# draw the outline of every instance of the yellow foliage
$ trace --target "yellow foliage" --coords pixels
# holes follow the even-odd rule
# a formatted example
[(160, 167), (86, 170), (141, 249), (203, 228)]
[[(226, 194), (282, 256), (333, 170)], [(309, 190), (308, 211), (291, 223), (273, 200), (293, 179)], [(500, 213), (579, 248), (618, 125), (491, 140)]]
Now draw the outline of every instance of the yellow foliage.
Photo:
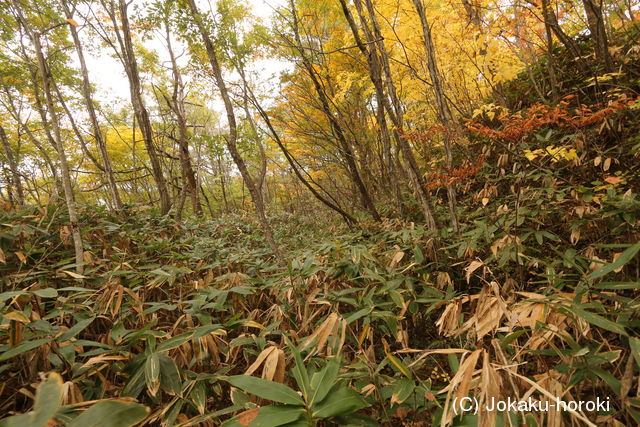
[(578, 158), (576, 150), (572, 148), (568, 149), (565, 147), (556, 147), (552, 145), (548, 145), (545, 149), (529, 150), (525, 150), (524, 153), (525, 157), (531, 161), (535, 160), (539, 158), (551, 157), (551, 162), (556, 163), (562, 160), (577, 160)]

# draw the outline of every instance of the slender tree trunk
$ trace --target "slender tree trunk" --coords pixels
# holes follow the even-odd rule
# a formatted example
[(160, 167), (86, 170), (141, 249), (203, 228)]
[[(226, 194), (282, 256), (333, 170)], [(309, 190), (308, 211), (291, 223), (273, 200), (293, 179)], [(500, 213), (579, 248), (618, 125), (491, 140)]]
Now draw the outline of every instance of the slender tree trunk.
[[(412, 149), (406, 139), (402, 137), (404, 122), (404, 112), (399, 98), (397, 94), (391, 71), (389, 55), (384, 43), (384, 39), (377, 20), (376, 13), (371, 0), (365, 0), (368, 15), (371, 22), (375, 44), (380, 55), (380, 61), (382, 65), (390, 102), (387, 97), (383, 97), (386, 110), (394, 126), (392, 131), (394, 139), (401, 152), (406, 163), (406, 170), (413, 185), (415, 194), (420, 204), (427, 226), (431, 230), (436, 231), (440, 228), (434, 213), (430, 194), (426, 186), (426, 183), (418, 165)], [(360, 0), (356, 0), (356, 4), (361, 11)], [(364, 13), (359, 11), (362, 20), (364, 23)]]
[(224, 176), (225, 172), (223, 168), (220, 156), (217, 156), (217, 160), (220, 177), (219, 177), (221, 188), (223, 199), (225, 209), (225, 213), (229, 214), (230, 210), (226, 191), (225, 179)]
[[(246, 118), (256, 139), (259, 137), (259, 130), (253, 118), (249, 109), (249, 94), (250, 88), (246, 77), (244, 64), (238, 63), (236, 68), (241, 78), (243, 91), (242, 102), (242, 106), (244, 110)], [(267, 158), (263, 143), (260, 140), (257, 145), (260, 153), (260, 165), (259, 176), (257, 186), (262, 195), (265, 205), (268, 205), (268, 193), (266, 190), (265, 182), (267, 173)]]
[(384, 164), (387, 170), (391, 187), (395, 198), (398, 215), (403, 215), (403, 210), (400, 189), (396, 170), (391, 149), (391, 139), (385, 113), (385, 97), (384, 84), (382, 80), (382, 68), (380, 64), (380, 60), (376, 51), (374, 38), (362, 16), (360, 2), (356, 2), (360, 13), (361, 23), (368, 46), (363, 43), (359, 35), (358, 28), (348, 7), (345, 0), (340, 0), (343, 12), (348, 22), (351, 29), (358, 48), (367, 60), (369, 75), (375, 89), (376, 97), (376, 117), (380, 130), (385, 160)]
[(14, 6), (17, 11), (19, 20), (32, 42), (36, 55), (39, 73), (47, 107), (50, 114), (54, 134), (54, 139), (59, 158), (64, 192), (70, 221), (71, 232), (74, 244), (76, 265), (76, 271), (81, 275), (83, 271), (84, 253), (83, 243), (80, 232), (75, 202), (68, 164), (62, 139), (59, 123), (54, 107), (53, 97), (51, 91), (51, 77), (40, 41), (40, 34), (32, 29), (22, 14), (21, 7), (17, 0), (14, 0)]
[[(402, 137), (403, 121), (403, 110), (397, 95), (390, 69), (389, 56), (383, 42), (383, 38), (375, 15), (375, 11), (371, 2), (367, 0), (366, 5), (369, 18), (372, 28), (368, 27), (361, 1), (356, 0), (355, 3), (369, 48), (364, 45), (360, 38), (357, 26), (346, 4), (343, 2), (343, 12), (348, 21), (357, 44), (359, 48), (368, 60), (370, 77), (376, 91), (377, 100), (382, 103), (393, 125), (392, 134), (397, 147), (402, 154), (406, 165), (406, 169), (423, 213), (428, 228), (436, 231), (439, 227), (434, 214), (430, 196), (414, 155), (409, 143)], [(384, 75), (384, 85), (381, 83)], [(387, 90), (387, 95), (385, 95), (385, 85)]]
[(178, 130), (178, 140), (180, 161), (183, 174), (183, 184), (191, 198), (193, 212), (197, 216), (203, 214), (198, 195), (198, 186), (189, 151), (188, 135), (184, 99), (184, 87), (180, 71), (171, 44), (171, 37), (168, 22), (165, 21), (167, 45), (171, 60), (174, 86), (172, 95), (172, 99), (169, 103), (176, 117)]
[(207, 54), (215, 80), (224, 104), (229, 128), (229, 135), (226, 139), (226, 145), (247, 186), (256, 207), (258, 217), (268, 242), (279, 262), (284, 262), (281, 253), (275, 241), (271, 227), (266, 216), (263, 202), (262, 195), (251, 177), (245, 162), (239, 152), (236, 144), (237, 140), (237, 127), (234, 109), (226, 84), (223, 78), (222, 72), (214, 46), (209, 34), (202, 20), (202, 16), (197, 7), (194, 0), (188, 0), (188, 5), (192, 16), (197, 26), (204, 43)]
[(479, 28), (481, 26), (482, 22), (479, 8), (472, 4), (471, 0), (461, 0), (466, 12), (467, 16), (467, 20), (474, 25)]
[(608, 50), (608, 40), (606, 32), (604, 17), (602, 10), (602, 0), (583, 0), (583, 2), (587, 18), (590, 34), (594, 44), (596, 60), (603, 68), (608, 74), (613, 71), (613, 63)]
[(12, 97), (5, 87), (5, 92), (9, 99), (8, 110), (13, 118), (24, 131), (31, 142), (40, 152), (51, 172), (54, 182), (55, 188), (59, 190), (60, 194), (63, 192), (59, 177), (58, 178), (57, 168), (49, 155), (43, 146), (35, 137), (25, 122), (23, 123), (15, 106)]
[(356, 162), (355, 155), (351, 146), (347, 140), (341, 125), (336, 118), (331, 110), (329, 102), (313, 66), (304, 50), (299, 33), (297, 13), (294, 1), (290, 1), (293, 22), (293, 29), (295, 40), (303, 65), (312, 81), (314, 87), (322, 106), (323, 111), (328, 120), (341, 148), (351, 176), (354, 183), (360, 194), (364, 206), (375, 220), (380, 222), (381, 218), (366, 187), (358, 170)]
[[(107, 150), (106, 143), (102, 134), (93, 103), (93, 96), (82, 46), (81, 42), (76, 29), (74, 25), (70, 23), (69, 26), (78, 57), (83, 81), (82, 88), (82, 93), (90, 120), (95, 140), (101, 155), (104, 171), (106, 175), (108, 185), (114, 205), (114, 208), (118, 211), (122, 209), (122, 203), (117, 186), (110, 159)], [(62, 0), (62, 4), (67, 18), (72, 20), (73, 14), (66, 0)]]
[[(57, 146), (51, 130), (50, 125), (47, 119), (47, 114), (43, 105), (42, 104), (40, 90), (38, 86), (40, 78), (38, 72), (36, 71), (33, 76), (34, 104), (42, 121), (42, 125), (48, 142), (57, 153)], [(64, 194), (62, 179), (59, 177), (58, 170), (58, 166), (52, 162), (52, 172), (55, 179), (54, 181), (57, 193), (50, 199), (62, 198)], [(41, 152), (46, 152), (42, 146)]]
[[(163, 215), (167, 214), (170, 210), (171, 204), (166, 182), (156, 148), (153, 139), (153, 132), (148, 112), (144, 103), (138, 69), (133, 46), (127, 12), (128, 5), (126, 0), (119, 0), (119, 8), (122, 31), (122, 36), (121, 36), (115, 20), (115, 16), (113, 16), (116, 35), (121, 45), (122, 56), (130, 86), (131, 100), (136, 118), (138, 122), (149, 158), (151, 165), (151, 171), (159, 194), (160, 202), (160, 210)], [(111, 4), (113, 9), (113, 1)]]
[[(453, 153), (450, 135), (455, 129), (456, 124), (453, 118), (445, 97), (444, 90), (437, 64), (431, 32), (422, 0), (413, 0), (422, 25), (425, 48), (427, 56), (427, 65), (432, 83), (432, 87), (435, 95), (437, 111), (439, 119), (445, 129), (443, 135), (445, 154), (445, 163), (448, 170), (451, 171), (453, 167)], [(451, 182), (446, 185), (451, 225), (455, 232), (459, 232), (459, 225), (456, 211), (457, 207), (455, 187)]]
[(549, 0), (541, 0), (541, 4), (543, 12), (543, 16), (546, 24), (549, 25), (553, 32), (560, 41), (573, 56), (577, 58), (581, 55), (578, 47), (574, 40), (569, 37), (562, 29), (558, 21), (555, 13), (551, 7)]
[[(553, 30), (547, 18), (549, 11), (547, 10), (543, 10), (543, 14), (546, 36), (546, 54), (548, 63), (550, 82), (553, 101), (557, 103), (560, 98), (556, 70), (556, 65), (553, 53)], [(543, 9), (549, 8), (547, 3), (543, 1), (542, 4)]]
[(3, 147), (11, 173), (11, 186), (14, 187), (15, 193), (15, 197), (12, 190), (12, 198), (11, 202), (18, 205), (24, 205), (24, 193), (18, 167), (18, 162), (8, 141), (4, 128), (0, 125), (0, 141)]
[(247, 87), (248, 93), (251, 97), (254, 105), (257, 108), (260, 115), (267, 126), (270, 132), (293, 171), (296, 176), (305, 187), (322, 203), (342, 216), (345, 221), (348, 225), (352, 225), (356, 222), (355, 219), (340, 207), (321, 195), (302, 174), (295, 160), (279, 136), (270, 119), (266, 111), (261, 106), (256, 98), (250, 88)]

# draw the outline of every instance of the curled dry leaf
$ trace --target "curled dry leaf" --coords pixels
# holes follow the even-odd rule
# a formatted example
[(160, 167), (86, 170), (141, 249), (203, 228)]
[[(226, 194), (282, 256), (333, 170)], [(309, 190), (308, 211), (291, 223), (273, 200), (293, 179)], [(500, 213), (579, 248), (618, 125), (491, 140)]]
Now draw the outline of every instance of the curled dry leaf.
[(480, 267), (484, 265), (483, 261), (475, 260), (470, 263), (470, 265), (465, 268), (465, 276), (468, 284), (470, 282), (470, 278), (472, 273)]
[(389, 265), (391, 268), (395, 268), (400, 262), (403, 258), (405, 254), (403, 251), (398, 250), (393, 256)]
[(27, 258), (26, 256), (23, 252), (19, 251), (18, 251), (14, 253), (18, 258), (22, 264), (26, 264), (27, 262)]
[(303, 341), (303, 349), (308, 349), (314, 342), (317, 353), (321, 353), (328, 342), (330, 337), (334, 338), (333, 343), (338, 344), (335, 340), (339, 340), (340, 345), (336, 348), (340, 348), (345, 339), (346, 325), (346, 321), (337, 314), (332, 312), (319, 327)]

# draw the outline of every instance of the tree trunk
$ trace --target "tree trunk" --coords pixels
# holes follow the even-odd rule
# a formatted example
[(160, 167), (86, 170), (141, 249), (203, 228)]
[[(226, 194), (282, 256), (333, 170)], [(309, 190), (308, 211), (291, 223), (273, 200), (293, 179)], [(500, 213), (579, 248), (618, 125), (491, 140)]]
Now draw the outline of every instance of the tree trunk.
[[(122, 209), (122, 203), (117, 186), (110, 159), (107, 151), (106, 144), (102, 134), (93, 103), (92, 94), (88, 71), (85, 60), (81, 42), (76, 29), (74, 25), (70, 23), (69, 26), (78, 57), (83, 81), (82, 88), (82, 93), (92, 126), (94, 137), (102, 158), (104, 172), (106, 175), (108, 185), (114, 205), (115, 209), (119, 211)], [(68, 5), (67, 1), (63, 0), (62, 4), (66, 16), (69, 20), (73, 18), (73, 14)]]
[(225, 173), (221, 160), (220, 156), (216, 156), (217, 160), (218, 167), (219, 173), (219, 179), (223, 198), (225, 213), (230, 213), (229, 203), (228, 200), (226, 192), (225, 178), (224, 177)]
[(12, 190), (12, 198), (11, 202), (17, 205), (24, 205), (24, 193), (18, 167), (18, 163), (16, 158), (10, 145), (3, 127), (0, 125), (0, 142), (2, 143), (11, 173), (11, 185), (15, 191), (15, 197)]
[(188, 4), (191, 14), (194, 19), (204, 43), (216, 84), (220, 92), (225, 108), (229, 129), (229, 135), (226, 139), (226, 145), (247, 186), (258, 213), (258, 217), (268, 242), (277, 259), (282, 263), (284, 262), (280, 251), (275, 241), (271, 227), (267, 219), (261, 194), (250, 175), (247, 167), (237, 148), (237, 127), (234, 109), (226, 84), (223, 78), (222, 72), (214, 46), (209, 34), (202, 21), (202, 16), (197, 8), (194, 0), (188, 0)]
[[(343, 12), (348, 22), (357, 45), (362, 54), (364, 55), (367, 61), (369, 75), (375, 89), (376, 98), (376, 117), (380, 130), (380, 135), (382, 140), (384, 157), (386, 161), (383, 163), (387, 170), (391, 187), (395, 198), (398, 215), (402, 215), (403, 211), (400, 188), (399, 186), (397, 172), (391, 149), (391, 139), (385, 113), (385, 97), (384, 84), (382, 80), (382, 68), (380, 64), (380, 60), (376, 51), (374, 38), (366, 23), (362, 19), (361, 24), (368, 44), (366, 47), (359, 35), (358, 28), (348, 7), (345, 0), (340, 0)], [(361, 12), (360, 2), (357, 2), (357, 6)]]
[(35, 137), (25, 122), (23, 122), (13, 102), (13, 99), (9, 91), (5, 89), (9, 102), (7, 108), (12, 117), (25, 132), (32, 143), (40, 152), (51, 172), (54, 182), (55, 188), (59, 190), (60, 194), (63, 192), (59, 177), (58, 178), (57, 168), (49, 155), (40, 142)]
[(560, 98), (558, 83), (556, 75), (556, 68), (555, 59), (553, 53), (553, 30), (547, 18), (549, 13), (548, 6), (544, 0), (542, 3), (546, 37), (546, 53), (548, 64), (552, 97), (552, 98), (555, 103), (559, 102)]
[(349, 171), (353, 181), (362, 199), (363, 205), (369, 212), (375, 221), (380, 221), (381, 218), (366, 187), (358, 170), (356, 162), (355, 155), (351, 146), (347, 140), (341, 125), (336, 118), (331, 110), (326, 94), (321, 85), (315, 70), (304, 50), (299, 33), (297, 13), (293, 0), (290, 3), (291, 6), (293, 29), (297, 50), (299, 51), (303, 65), (312, 81), (320, 102), (324, 113), (328, 120), (341, 148)]
[(543, 15), (546, 25), (549, 25), (556, 36), (571, 54), (576, 58), (581, 56), (580, 51), (573, 39), (570, 38), (562, 29), (558, 21), (555, 13), (550, 6), (549, 0), (541, 0)]
[(608, 40), (606, 32), (604, 17), (602, 10), (602, 0), (583, 0), (584, 7), (587, 17), (590, 34), (594, 44), (595, 54), (597, 62), (602, 66), (605, 72), (609, 73), (613, 71), (613, 63), (608, 50)]
[(173, 80), (174, 85), (171, 102), (169, 104), (176, 117), (178, 129), (178, 140), (180, 161), (183, 178), (183, 184), (186, 188), (186, 193), (190, 194), (194, 215), (199, 216), (203, 214), (198, 195), (198, 186), (189, 151), (188, 135), (184, 99), (184, 87), (182, 79), (172, 47), (168, 22), (165, 21), (167, 44), (172, 66)]
[[(346, 4), (343, 4), (343, 11), (349, 23), (359, 48), (370, 63), (369, 70), (370, 77), (376, 91), (377, 100), (382, 103), (393, 124), (392, 132), (396, 145), (402, 153), (406, 165), (406, 169), (421, 207), (428, 228), (436, 231), (439, 227), (434, 215), (430, 196), (412, 150), (408, 143), (401, 135), (403, 127), (403, 111), (399, 100), (397, 96), (390, 69), (389, 58), (375, 14), (373, 4), (368, 0), (366, 2), (367, 10), (372, 27), (372, 32), (368, 27), (361, 1), (356, 0), (355, 3), (369, 48), (367, 49), (360, 39), (357, 27)], [(389, 96), (385, 95), (384, 87), (385, 85)], [(383, 75), (385, 79), (383, 86), (382, 80)], [(375, 62), (379, 55), (379, 61)]]
[(250, 88), (247, 87), (248, 93), (251, 97), (253, 104), (257, 108), (260, 115), (270, 131), (273, 137), (292, 169), (294, 173), (301, 183), (322, 203), (342, 216), (346, 223), (350, 226), (356, 222), (355, 219), (340, 207), (321, 195), (302, 174), (295, 160), (281, 139), (278, 133), (274, 127), (267, 113), (261, 106), (256, 98)]
[(122, 57), (130, 86), (131, 100), (135, 115), (139, 125), (151, 165), (151, 171), (159, 194), (160, 202), (160, 211), (164, 215), (169, 212), (171, 205), (170, 199), (158, 154), (153, 139), (153, 133), (148, 112), (143, 99), (138, 69), (133, 47), (127, 12), (128, 5), (126, 0), (119, 0), (119, 7), (122, 31), (122, 36), (121, 38), (115, 19), (113, 23), (122, 51)]
[[(448, 170), (451, 171), (453, 167), (453, 155), (450, 135), (456, 126), (446, 100), (440, 74), (439, 74), (431, 32), (422, 0), (413, 0), (417, 12), (419, 16), (423, 31), (424, 40), (427, 57), (427, 65), (432, 83), (432, 87), (435, 95), (438, 117), (445, 129), (443, 135), (445, 154), (445, 163)], [(446, 184), (451, 225), (456, 234), (459, 230), (459, 227), (456, 210), (457, 208), (455, 188), (452, 183)]]
[(63, 188), (69, 216), (71, 232), (74, 244), (76, 267), (76, 271), (81, 275), (83, 271), (84, 253), (83, 242), (80, 233), (74, 196), (69, 172), (69, 168), (62, 139), (59, 123), (54, 107), (53, 99), (51, 91), (51, 77), (40, 41), (40, 34), (32, 29), (22, 14), (21, 8), (18, 2), (14, 0), (14, 5), (18, 14), (18, 17), (25, 31), (29, 36), (32, 42), (36, 55), (38, 68), (46, 103), (51, 119), (54, 139), (59, 158), (61, 171)]

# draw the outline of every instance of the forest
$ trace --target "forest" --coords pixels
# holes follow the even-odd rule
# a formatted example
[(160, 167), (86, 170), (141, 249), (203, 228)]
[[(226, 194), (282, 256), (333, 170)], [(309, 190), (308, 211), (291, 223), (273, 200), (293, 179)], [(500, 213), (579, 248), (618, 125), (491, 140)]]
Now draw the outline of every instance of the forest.
[(0, 427), (119, 426), (640, 426), (640, 1), (627, 0), (0, 0)]

